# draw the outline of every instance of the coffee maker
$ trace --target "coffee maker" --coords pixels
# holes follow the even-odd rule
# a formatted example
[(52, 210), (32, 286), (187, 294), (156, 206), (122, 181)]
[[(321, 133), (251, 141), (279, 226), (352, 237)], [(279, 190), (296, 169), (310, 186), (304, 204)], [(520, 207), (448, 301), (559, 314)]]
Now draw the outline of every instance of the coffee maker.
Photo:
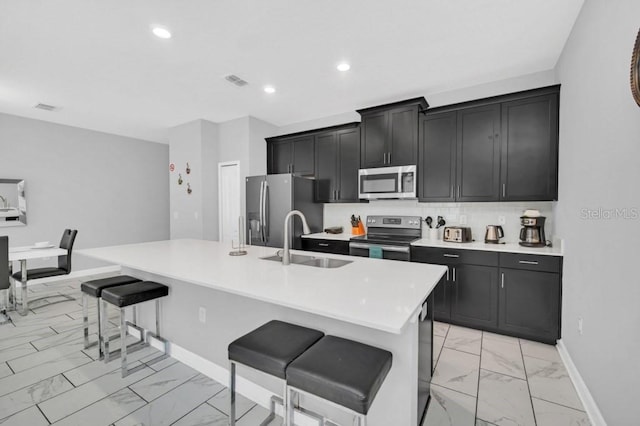
[(520, 219), (523, 227), (520, 232), (520, 240), (519, 244), (522, 246), (531, 247), (542, 247), (547, 246), (547, 243), (544, 231), (544, 224), (547, 217), (541, 216), (521, 216)]

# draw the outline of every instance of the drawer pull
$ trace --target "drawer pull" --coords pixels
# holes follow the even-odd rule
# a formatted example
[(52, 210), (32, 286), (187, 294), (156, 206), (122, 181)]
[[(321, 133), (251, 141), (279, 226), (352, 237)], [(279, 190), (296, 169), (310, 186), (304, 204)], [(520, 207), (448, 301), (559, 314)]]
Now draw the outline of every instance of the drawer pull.
[(505, 276), (503, 272), (501, 275), (501, 288), (504, 289), (504, 286)]
[(459, 258), (459, 255), (455, 254), (445, 254), (447, 253), (443, 254), (444, 257), (453, 258)]
[(318, 243), (318, 246), (324, 247), (328, 247), (330, 245), (327, 243)]
[(539, 263), (538, 261), (534, 261), (520, 260), (519, 263), (521, 264), (534, 265), (538, 265)]

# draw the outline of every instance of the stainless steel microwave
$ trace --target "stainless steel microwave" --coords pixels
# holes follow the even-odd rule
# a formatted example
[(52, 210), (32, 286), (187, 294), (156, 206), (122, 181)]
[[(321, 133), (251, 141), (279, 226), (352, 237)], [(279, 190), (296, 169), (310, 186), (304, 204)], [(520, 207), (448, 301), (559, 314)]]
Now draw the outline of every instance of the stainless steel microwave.
[(416, 199), (416, 165), (409, 165), (407, 166), (399, 166), (364, 169), (359, 169), (359, 199)]

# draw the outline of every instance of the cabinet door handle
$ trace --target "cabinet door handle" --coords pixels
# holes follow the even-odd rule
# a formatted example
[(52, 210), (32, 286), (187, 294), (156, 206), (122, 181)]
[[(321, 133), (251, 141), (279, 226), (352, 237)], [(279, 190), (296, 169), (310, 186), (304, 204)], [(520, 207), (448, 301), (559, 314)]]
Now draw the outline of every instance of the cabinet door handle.
[(453, 271), (453, 281), (456, 282), (456, 269), (454, 266)]
[(539, 263), (538, 261), (534, 261), (520, 260), (519, 263), (521, 264), (534, 265), (538, 265)]
[(327, 243), (318, 243), (318, 246), (323, 247), (327, 247), (330, 245)]
[(336, 201), (339, 200), (340, 196), (340, 190), (336, 190)]
[(506, 184), (503, 183), (502, 188), (502, 194), (503, 198), (506, 197)]
[(387, 164), (387, 158), (386, 160), (387, 154), (388, 153), (383, 153), (383, 164)]
[(447, 267), (447, 277), (446, 279), (448, 283), (450, 280), (450, 269), (451, 268)]
[(460, 198), (461, 196), (460, 184), (459, 186), (458, 184), (457, 189), (457, 198)]
[(391, 164), (391, 152), (389, 152), (387, 156), (388, 160), (388, 164)]
[(504, 283), (505, 277), (503, 272), (501, 275), (501, 288), (504, 289)]
[(450, 254), (446, 253), (442, 255), (445, 257), (454, 258), (459, 258), (460, 256), (456, 254)]

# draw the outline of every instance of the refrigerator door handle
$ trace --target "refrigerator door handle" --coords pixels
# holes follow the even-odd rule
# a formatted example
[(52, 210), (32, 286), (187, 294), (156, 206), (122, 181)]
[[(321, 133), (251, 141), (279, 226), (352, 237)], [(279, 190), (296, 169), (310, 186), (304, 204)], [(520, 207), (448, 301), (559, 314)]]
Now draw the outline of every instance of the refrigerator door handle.
[(261, 181), (260, 184), (260, 189), (259, 212), (259, 224), (260, 238), (261, 242), (265, 242), (264, 233), (264, 185), (265, 181)]
[(269, 186), (267, 180), (264, 183), (264, 209), (263, 207), (264, 215), (264, 222), (263, 226), (264, 234), (264, 239), (265, 243), (268, 241), (270, 232), (269, 225), (270, 221), (269, 212)]

